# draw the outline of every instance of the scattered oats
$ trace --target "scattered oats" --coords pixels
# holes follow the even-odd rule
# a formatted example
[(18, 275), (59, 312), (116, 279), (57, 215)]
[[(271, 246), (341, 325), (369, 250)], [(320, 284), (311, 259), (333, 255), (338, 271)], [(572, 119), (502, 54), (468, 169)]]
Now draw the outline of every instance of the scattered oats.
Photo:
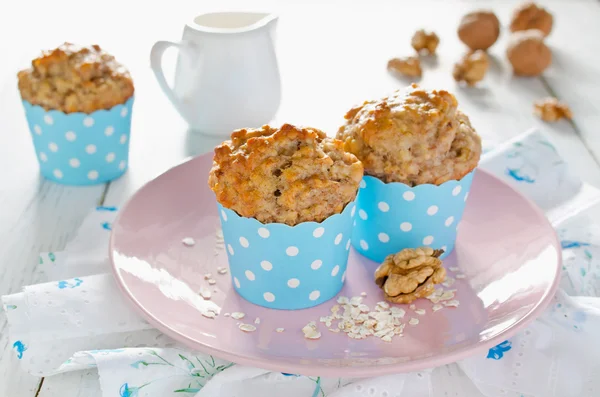
[(457, 290), (447, 290), (446, 292), (445, 290), (439, 299), (440, 301), (444, 301), (451, 300), (453, 297), (454, 299), (454, 292)]
[(230, 313), (224, 313), (224, 317), (229, 317), (230, 315)]
[(278, 333), (280, 333), (284, 332), (284, 328), (276, 328), (276, 330), (274, 330)]
[(416, 305), (414, 304), (412, 304), (408, 307), (412, 310), (415, 310), (416, 309)]
[(261, 318), (257, 317), (254, 322), (254, 324), (258, 324), (256, 325), (260, 324), (260, 319)]
[(241, 312), (233, 312), (232, 314), (231, 312), (231, 317), (236, 320), (237, 320), (241, 319), (245, 317), (245, 313)]
[(456, 272), (460, 270), (460, 268), (455, 266), (456, 267), (449, 267), (449, 270), (453, 272)]
[(365, 292), (361, 292), (360, 296), (365, 297), (367, 296), (367, 293)]
[(369, 312), (370, 310), (368, 306), (364, 304), (360, 304), (358, 307), (358, 310), (359, 308), (360, 312), (365, 313)]
[(339, 329), (329, 328), (328, 330), (335, 333), (339, 333), (340, 331)]
[(193, 238), (189, 237), (186, 237), (182, 239), (182, 243), (187, 246), (194, 246), (195, 244), (195, 240)]
[(359, 296), (355, 296), (357, 297), (352, 297), (350, 300), (350, 304), (353, 306), (359, 306), (362, 302), (363, 298)]
[(218, 228), (220, 229), (217, 229), (216, 234), (217, 239), (221, 239), (222, 240), (224, 238), (222, 229)]
[(392, 316), (392, 317), (399, 318), (403, 318), (405, 314), (405, 310), (402, 309), (398, 307), (395, 306), (390, 308), (390, 312)]
[(401, 335), (403, 332), (405, 325), (406, 324), (401, 324), (401, 325), (394, 328), (394, 334), (397, 335)]
[(216, 313), (211, 311), (202, 311), (201, 314), (205, 317), (210, 318), (212, 319), (216, 317)]
[(467, 277), (463, 274), (457, 274), (456, 277), (456, 279), (463, 279)]
[(447, 276), (445, 281), (441, 284), (444, 286), (449, 288), (450, 287), (454, 284), (456, 280), (453, 278)]
[(214, 285), (216, 284), (216, 280), (212, 279), (209, 279), (208, 282), (209, 285)]
[(340, 308), (340, 306), (336, 304), (336, 305), (333, 306), (330, 310), (332, 314), (336, 314), (339, 310)]
[(212, 275), (211, 273), (207, 273), (205, 274), (204, 275), (204, 279), (207, 280), (211, 279)]
[(435, 304), (432, 308), (433, 312), (435, 312), (442, 309), (443, 307), (443, 306), (439, 304)]
[(419, 309), (415, 310), (415, 313), (419, 315), (425, 315), (426, 313), (427, 312), (423, 309)]
[(302, 332), (304, 333), (304, 337), (307, 339), (318, 339), (321, 337), (321, 333), (318, 330), (315, 322), (313, 321), (312, 321), (302, 328)]
[(226, 267), (218, 267), (217, 270), (218, 274), (224, 275), (225, 274), (229, 271), (228, 270)]
[(409, 324), (411, 325), (415, 325), (419, 324), (419, 320), (416, 318), (412, 318), (409, 320)]
[(245, 324), (243, 323), (239, 325), (239, 329), (245, 332), (252, 332), (256, 330), (256, 328), (255, 326), (250, 324)]
[(375, 310), (379, 311), (381, 312), (386, 310), (389, 309), (390, 306), (389, 305), (387, 302), (381, 301), (382, 302), (377, 302)]
[(339, 298), (338, 296), (337, 303), (342, 304), (349, 304), (349, 300), (348, 298), (344, 296), (340, 296)]
[(444, 305), (448, 307), (458, 307), (460, 303), (458, 300), (452, 300), (444, 302)]
[(388, 334), (387, 334), (382, 337), (381, 336), (381, 340), (387, 342), (391, 342), (392, 340), (392, 336)]
[(206, 300), (212, 299), (211, 298), (211, 292), (209, 289), (202, 287), (201, 286), (199, 294)]

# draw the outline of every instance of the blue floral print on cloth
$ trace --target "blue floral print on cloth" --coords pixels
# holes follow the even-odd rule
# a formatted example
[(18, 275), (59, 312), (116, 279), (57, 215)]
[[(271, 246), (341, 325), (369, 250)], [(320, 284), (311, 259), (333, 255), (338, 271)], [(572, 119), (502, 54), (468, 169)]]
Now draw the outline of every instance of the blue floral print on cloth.
[(18, 359), (22, 359), (23, 357), (23, 353), (27, 350), (27, 346), (21, 341), (18, 340), (13, 343), (13, 348), (15, 349), (17, 356)]
[(503, 358), (504, 354), (505, 353), (512, 349), (512, 343), (508, 340), (506, 340), (492, 348), (488, 350), (487, 358), (490, 359), (499, 360)]
[(75, 278), (71, 280), (66, 280), (58, 281), (57, 285), (59, 289), (72, 288), (76, 288), (80, 286), (83, 282), (84, 281), (80, 278)]

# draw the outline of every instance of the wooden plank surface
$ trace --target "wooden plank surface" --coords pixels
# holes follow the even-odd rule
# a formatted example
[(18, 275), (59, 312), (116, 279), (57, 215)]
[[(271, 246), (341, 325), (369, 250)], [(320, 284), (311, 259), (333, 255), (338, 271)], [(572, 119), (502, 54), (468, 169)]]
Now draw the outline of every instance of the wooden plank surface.
[[(345, 2), (311, 2), (310, 6), (261, 2), (242, 8), (274, 10), (281, 15), (277, 35), (277, 49), (283, 82), (283, 100), (275, 123), (288, 122), (311, 125), (334, 134), (346, 110), (355, 103), (386, 94), (409, 83), (392, 77), (384, 67), (391, 57), (411, 54), (409, 40), (414, 30), (422, 27), (435, 30), (441, 37), (438, 58), (425, 64), (422, 85), (431, 88), (444, 88), (456, 93), (460, 104), (484, 138), (500, 142), (538, 125), (557, 143), (562, 154), (582, 178), (600, 187), (600, 138), (595, 131), (600, 122), (599, 104), (592, 95), (600, 89), (600, 70), (597, 51), (600, 34), (600, 1), (544, 1), (556, 17), (556, 29), (548, 39), (555, 57), (554, 65), (544, 74), (544, 79), (523, 79), (513, 77), (504, 55), (507, 32), (503, 31), (500, 41), (492, 48), (493, 66), (481, 86), (471, 89), (458, 87), (451, 78), (452, 63), (466, 50), (454, 33), (460, 16), (470, 9), (492, 6), (505, 26), (517, 1), (429, 1), (409, 2), (372, 2), (356, 5)], [(107, 204), (121, 204), (144, 183), (189, 156), (211, 151), (219, 139), (203, 137), (190, 132), (159, 89), (149, 68), (148, 53), (153, 42), (161, 39), (178, 40), (185, 20), (209, 9), (191, 0), (179, 1), (166, 8), (163, 3), (145, 3), (143, 13), (135, 3), (106, 0), (89, 19), (77, 1), (56, 0), (37, 4), (35, 13), (25, 11), (31, 4), (15, 3), (22, 13), (0, 13), (0, 37), (7, 37), (26, 28), (34, 34), (22, 34), (17, 41), (1, 41), (1, 54), (15, 54), (8, 62), (0, 62), (0, 81), (5, 78), (5, 87), (0, 96), (0, 145), (3, 149), (0, 159), (0, 238), (0, 295), (17, 291), (21, 286), (42, 280), (44, 276), (36, 261), (38, 251), (60, 250), (76, 230), (87, 211), (103, 197), (105, 186), (86, 188), (68, 188), (41, 181), (15, 88), (14, 72), (42, 48), (50, 48), (66, 40), (83, 43), (99, 42), (131, 68), (137, 91), (134, 110), (130, 170), (124, 177), (108, 186)], [(8, 343), (5, 316), (0, 313), (0, 396), (35, 396), (39, 388), (39, 396), (100, 396), (95, 372), (68, 374), (47, 378), (40, 389), (39, 380), (21, 371)], [(539, 122), (532, 114), (532, 102), (553, 93), (572, 105), (575, 116), (574, 125), (564, 122), (550, 125)], [(462, 396), (479, 396), (457, 368), (449, 367), (435, 371), (436, 390), (451, 390)], [(83, 17), (55, 10), (72, 10)], [(234, 2), (228, 2), (219, 8), (234, 7)]]

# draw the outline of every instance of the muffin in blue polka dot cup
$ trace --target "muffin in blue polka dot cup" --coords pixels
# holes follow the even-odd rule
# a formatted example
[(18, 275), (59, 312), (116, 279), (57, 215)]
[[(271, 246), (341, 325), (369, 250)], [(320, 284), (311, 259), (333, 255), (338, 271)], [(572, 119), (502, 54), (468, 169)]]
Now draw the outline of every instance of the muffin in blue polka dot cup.
[(104, 183), (118, 178), (127, 170), (128, 162), (132, 109), (134, 99), (132, 82), (127, 71), (98, 46), (80, 47), (66, 43), (51, 51), (44, 52), (41, 57), (34, 59), (30, 68), (20, 71), (18, 77), (25, 114), (32, 138), (41, 173), (44, 177), (55, 182), (68, 185), (91, 185)]
[(242, 129), (233, 132), (231, 139), (216, 147), (213, 165), (209, 178), (209, 185), (215, 193), (234, 290), (242, 297), (253, 304), (275, 309), (297, 310), (316, 306), (334, 297), (344, 285), (354, 220), (356, 216), (355, 199), (363, 173), (362, 165), (355, 156), (344, 151), (341, 142), (316, 129), (285, 124), (278, 128), (267, 126), (257, 129)]
[(439, 258), (447, 257), (454, 248), (458, 226), (464, 211), (473, 177), (481, 154), (481, 141), (466, 115), (460, 111), (455, 97), (446, 91), (424, 90), (413, 84), (404, 95), (399, 92), (375, 101), (369, 101), (349, 111), (346, 116), (347, 122), (338, 132), (338, 139), (343, 140), (346, 149), (354, 154), (362, 161), (365, 168), (365, 175), (361, 183), (356, 203), (357, 217), (354, 222), (352, 245), (359, 253), (380, 264), (388, 255), (396, 253), (406, 248), (429, 247), (445, 251)]

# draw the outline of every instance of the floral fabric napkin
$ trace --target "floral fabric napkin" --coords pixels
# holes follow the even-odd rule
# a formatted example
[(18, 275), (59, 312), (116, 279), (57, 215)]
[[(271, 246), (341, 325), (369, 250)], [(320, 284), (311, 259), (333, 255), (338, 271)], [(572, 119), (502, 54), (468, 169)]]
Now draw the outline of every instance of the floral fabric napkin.
[[(119, 210), (114, 207), (98, 207), (85, 220), (77, 235), (62, 252), (40, 254), (39, 261), (50, 282), (24, 287), (22, 292), (2, 297), (9, 324), (11, 345), (24, 370), (34, 375), (46, 376), (93, 367), (98, 369), (103, 396), (139, 397), (201, 396), (255, 396), (284, 395), (292, 397), (385, 396), (424, 397), (454, 395), (451, 390), (439, 390), (432, 387), (433, 370), (365, 379), (306, 377), (241, 366), (185, 348), (151, 327), (134, 311), (121, 295), (108, 269), (107, 246), (111, 224)], [(600, 396), (600, 345), (597, 341), (600, 325), (600, 230), (583, 215), (576, 215), (600, 200), (600, 192), (573, 175), (547, 138), (538, 131), (531, 131), (486, 153), (481, 166), (506, 181), (538, 204), (556, 227), (562, 242), (564, 262), (561, 288), (548, 310), (526, 330), (489, 350), (458, 364), (483, 395), (490, 397), (539, 397)]]

